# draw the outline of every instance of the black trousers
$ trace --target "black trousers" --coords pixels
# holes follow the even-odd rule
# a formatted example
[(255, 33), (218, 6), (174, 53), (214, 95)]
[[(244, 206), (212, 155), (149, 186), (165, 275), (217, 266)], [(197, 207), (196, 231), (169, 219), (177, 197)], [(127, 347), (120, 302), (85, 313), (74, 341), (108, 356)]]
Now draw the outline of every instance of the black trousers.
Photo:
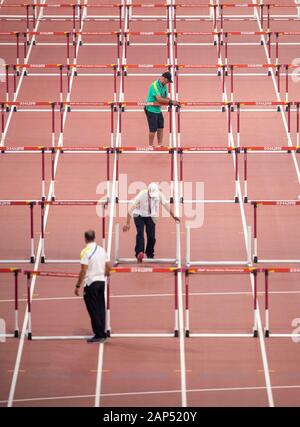
[[(133, 218), (134, 220), (137, 231), (136, 240), (135, 252), (136, 256), (141, 252), (145, 252), (148, 258), (154, 258), (154, 247), (156, 242), (155, 235), (155, 224), (151, 217), (146, 217), (138, 216)], [(147, 241), (146, 252), (145, 247), (144, 230), (146, 228)]]
[(105, 281), (96, 281), (87, 286), (85, 286), (84, 291), (84, 300), (89, 314), (91, 319), (92, 328), (95, 335), (100, 338), (106, 337), (105, 328)]

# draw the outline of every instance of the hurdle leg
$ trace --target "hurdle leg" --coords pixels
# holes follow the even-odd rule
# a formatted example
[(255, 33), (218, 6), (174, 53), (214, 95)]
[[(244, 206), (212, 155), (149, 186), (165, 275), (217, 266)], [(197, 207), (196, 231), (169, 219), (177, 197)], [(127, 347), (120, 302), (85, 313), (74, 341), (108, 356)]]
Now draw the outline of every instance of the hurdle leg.
[(251, 265), (252, 263), (252, 229), (250, 225), (248, 226), (247, 227), (247, 255), (248, 265)]
[(106, 331), (107, 337), (110, 337), (111, 335), (111, 327), (110, 308), (110, 276), (107, 277), (106, 286)]
[(244, 152), (244, 202), (247, 203), (248, 201), (248, 181), (247, 183), (248, 169), (247, 153), (247, 149), (245, 147)]
[(268, 281), (269, 271), (267, 270), (265, 270), (265, 337), (269, 337), (269, 286)]
[(55, 150), (56, 149), (52, 148), (51, 153), (51, 200), (54, 201), (55, 199)]
[(30, 233), (31, 247), (31, 251), (30, 262), (33, 263), (34, 263), (35, 259), (34, 248), (34, 218), (33, 214), (34, 204), (32, 201), (29, 206), (30, 206)]
[(28, 318), (28, 327), (27, 332), (28, 340), (32, 340), (32, 326), (31, 307), (31, 274), (29, 273), (27, 273), (27, 300)]
[(174, 280), (175, 284), (174, 295), (175, 299), (174, 304), (175, 323), (174, 324), (174, 336), (177, 337), (179, 336), (179, 332), (178, 313), (178, 273), (177, 270), (174, 274)]
[(300, 127), (299, 112), (300, 108), (300, 104), (298, 101), (296, 104), (296, 146), (299, 147), (300, 145), (299, 131)]
[(183, 151), (181, 150), (179, 155), (180, 157), (180, 183), (179, 181), (180, 189), (180, 201), (182, 204), (184, 200), (183, 189)]
[(239, 153), (238, 149), (235, 149), (235, 196), (234, 200), (236, 204), (237, 203), (239, 202), (238, 191), (238, 187), (239, 173), (239, 169), (238, 165), (239, 159), (238, 160), (239, 154)]
[(190, 336), (189, 314), (189, 274), (187, 270), (185, 278), (185, 319), (185, 336), (188, 337)]
[(254, 317), (253, 336), (256, 337), (258, 336), (257, 315), (258, 317), (257, 304), (257, 271), (255, 270), (250, 274), (253, 274), (254, 278)]
[(45, 207), (44, 203), (41, 203), (41, 263), (45, 263), (45, 247), (44, 230), (44, 223)]
[(18, 310), (18, 276), (19, 272), (17, 271), (16, 270), (14, 274), (15, 276), (15, 324), (14, 337), (18, 338), (19, 334), (19, 329), (18, 325), (19, 321), (18, 319), (19, 315)]
[(45, 198), (45, 150), (44, 147), (41, 151), (42, 165), (42, 180), (41, 184), (42, 184), (41, 190), (42, 194), (41, 193), (41, 198), (44, 202)]
[(116, 223), (115, 226), (115, 263), (118, 264), (119, 258), (119, 223)]
[(253, 259), (254, 263), (256, 263), (258, 262), (257, 249), (257, 205), (255, 202), (254, 207), (254, 248)]
[(190, 233), (190, 227), (188, 226), (186, 226), (186, 264), (188, 268), (190, 265), (191, 248)]
[(170, 152), (171, 156), (170, 174), (170, 203), (173, 203), (174, 201), (174, 152), (173, 148)]

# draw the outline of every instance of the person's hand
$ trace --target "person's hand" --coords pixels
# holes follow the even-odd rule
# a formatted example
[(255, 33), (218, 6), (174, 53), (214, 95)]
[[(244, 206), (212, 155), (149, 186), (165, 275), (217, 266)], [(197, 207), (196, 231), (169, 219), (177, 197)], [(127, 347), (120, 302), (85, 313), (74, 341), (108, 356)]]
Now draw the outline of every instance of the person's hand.
[(123, 232), (125, 232), (129, 231), (130, 227), (130, 225), (129, 224), (125, 224), (123, 227)]
[(175, 216), (174, 215), (174, 220), (179, 223), (180, 223), (180, 218)]
[(179, 101), (173, 101), (173, 105), (179, 107), (181, 107), (181, 105)]
[(76, 296), (78, 296), (79, 298), (80, 294), (79, 289), (81, 288), (75, 287), (75, 292), (74, 292)]

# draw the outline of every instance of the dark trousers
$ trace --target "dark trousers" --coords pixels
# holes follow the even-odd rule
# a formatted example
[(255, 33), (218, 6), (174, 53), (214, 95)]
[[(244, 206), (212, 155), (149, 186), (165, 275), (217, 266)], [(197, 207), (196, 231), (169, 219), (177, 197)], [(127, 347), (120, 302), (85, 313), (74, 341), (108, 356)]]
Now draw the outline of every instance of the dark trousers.
[(97, 337), (106, 337), (105, 328), (105, 281), (96, 281), (87, 286), (85, 286), (84, 291), (84, 300), (89, 314), (91, 319), (92, 328), (94, 333)]
[[(156, 242), (155, 235), (155, 224), (151, 217), (146, 217), (138, 216), (133, 218), (134, 220), (137, 231), (136, 240), (135, 252), (136, 256), (141, 252), (145, 252), (148, 258), (154, 258), (154, 247)], [(145, 247), (144, 230), (146, 228), (147, 241), (146, 252)]]

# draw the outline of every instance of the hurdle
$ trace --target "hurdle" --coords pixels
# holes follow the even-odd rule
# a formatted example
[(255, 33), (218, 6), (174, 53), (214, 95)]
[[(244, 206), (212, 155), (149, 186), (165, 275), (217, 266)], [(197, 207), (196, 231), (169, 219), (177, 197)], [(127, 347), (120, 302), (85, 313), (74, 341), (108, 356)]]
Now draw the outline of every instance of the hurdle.
[[(152, 264), (170, 264), (178, 266), (179, 262), (180, 262), (178, 253), (179, 253), (178, 249), (179, 233), (179, 224), (176, 224), (176, 254), (175, 258), (155, 258), (151, 259), (149, 258), (143, 259), (143, 263)], [(134, 265), (137, 261), (136, 258), (129, 258), (121, 257), (119, 253), (119, 223), (115, 222), (115, 243), (114, 266), (116, 266), (120, 264), (130, 264), (134, 263)]]
[[(49, 111), (51, 114), (51, 144), (54, 149), (56, 142), (56, 126), (55, 113), (59, 111), (59, 139), (62, 146), (64, 141), (64, 122), (63, 118), (65, 110), (69, 113), (72, 111), (74, 112), (87, 113), (91, 112), (104, 113), (110, 113), (110, 141), (111, 147), (113, 147), (114, 141), (114, 114), (117, 110), (116, 104), (114, 102), (102, 101), (87, 102), (81, 101), (68, 102), (46, 101), (23, 101), (19, 102), (15, 101), (11, 102), (0, 101), (1, 109), (1, 134), (2, 142), (4, 141), (5, 133), (5, 112), (9, 112), (13, 107), (13, 112), (26, 112), (31, 111), (37, 113), (43, 111)], [(47, 144), (43, 141), (44, 145)]]
[[(156, 273), (174, 274), (174, 330), (172, 333), (168, 332), (160, 333), (112, 333), (111, 322), (111, 294), (110, 296), (111, 281), (110, 277), (106, 278), (106, 328), (108, 337), (124, 337), (128, 338), (149, 337), (149, 338), (158, 337), (164, 338), (169, 337), (179, 337), (178, 322), (178, 280), (177, 275), (179, 270), (176, 268), (162, 268), (140, 267), (134, 267), (128, 268), (116, 267), (111, 270), (111, 274), (120, 273), (137, 273), (141, 274)], [(32, 309), (31, 286), (31, 280), (33, 276), (72, 279), (78, 279), (78, 273), (69, 273), (45, 271), (37, 271), (25, 270), (24, 273), (27, 278), (26, 284), (27, 288), (28, 325), (27, 336), (28, 340), (78, 340), (90, 338), (90, 336), (73, 335), (61, 336), (34, 336), (32, 332)]]
[(257, 146), (253, 147), (249, 146), (247, 147), (242, 147), (241, 150), (244, 154), (244, 194), (243, 199), (245, 203), (248, 203), (249, 198), (248, 195), (248, 170), (249, 166), (248, 155), (249, 154), (261, 153), (259, 154), (267, 153), (271, 154), (269, 153), (281, 154), (286, 153), (291, 154), (292, 152), (299, 153), (300, 153), (300, 146), (294, 146), (276, 147), (265, 146), (261, 147)]
[[(185, 271), (185, 312), (186, 316), (185, 323), (185, 336), (188, 337), (226, 337), (230, 338), (237, 337), (235, 338), (248, 337), (258, 337), (258, 331), (257, 318), (258, 314), (257, 297), (257, 269), (253, 268), (242, 268), (232, 267), (224, 268), (206, 267), (200, 268), (188, 267)], [(231, 275), (242, 274), (252, 274), (254, 278), (254, 285), (253, 306), (254, 320), (252, 333), (190, 333), (190, 311), (189, 302), (190, 296), (189, 287), (190, 289), (189, 276), (192, 274), (209, 274), (220, 275), (227, 274)]]
[(111, 271), (112, 274), (117, 273), (137, 273), (142, 274), (157, 273), (161, 273), (174, 274), (174, 333), (147, 333), (143, 334), (139, 333), (130, 334), (118, 333), (112, 333), (111, 322), (111, 316), (110, 312), (111, 308), (110, 293), (111, 284), (110, 283), (111, 279), (112, 278), (108, 277), (107, 282), (107, 336), (118, 337), (141, 337), (145, 336), (154, 337), (179, 337), (178, 320), (178, 278), (177, 276), (180, 269), (172, 267), (167, 268), (147, 267), (113, 267)]
[[(159, 46), (167, 46), (167, 64), (171, 64), (171, 58), (170, 54), (171, 50), (171, 44), (170, 39), (173, 34), (169, 31), (123, 31), (124, 41), (124, 52), (123, 65), (127, 65), (127, 55), (129, 46), (154, 46), (152, 45)], [(145, 37), (162, 37), (167, 39), (167, 43), (160, 43), (162, 42), (154, 43), (144, 43), (132, 42), (132, 37)]]
[(13, 337), (18, 338), (19, 336), (19, 299), (18, 295), (19, 279), (19, 275), (21, 271), (21, 269), (12, 267), (8, 268), (0, 268), (0, 274), (4, 274), (11, 273), (14, 275), (14, 333), (12, 334), (6, 333), (2, 334), (1, 332), (0, 336), (0, 340), (2, 338), (6, 338)]
[[(33, 77), (46, 75), (49, 76), (59, 77), (58, 81), (59, 83), (58, 87), (59, 93), (59, 101), (63, 103), (64, 83), (64, 76), (66, 80), (66, 93), (70, 94), (70, 84), (71, 72), (74, 68), (74, 75), (79, 77), (88, 76), (95, 76), (99, 77), (104, 76), (113, 76), (113, 99), (115, 103), (117, 100), (117, 76), (121, 74), (117, 72), (117, 64), (52, 64), (11, 64), (5, 65), (6, 69), (6, 101), (9, 101), (9, 94), (10, 90), (9, 79), (9, 69), (13, 70), (12, 77), (13, 75), (13, 94), (16, 95), (17, 76), (20, 76), (20, 70), (24, 72), (27, 77), (29, 70), (36, 70), (41, 69), (43, 70), (54, 69), (58, 71), (58, 73), (45, 74), (33, 73), (29, 74)], [(109, 70), (113, 72), (110, 74), (100, 73), (89, 74), (85, 73), (79, 74), (78, 69), (85, 70)]]
[[(207, 266), (211, 265), (216, 266), (230, 266), (237, 265), (248, 266), (248, 267), (252, 265), (252, 237), (251, 226), (247, 226), (247, 243), (246, 247), (247, 255), (247, 260), (228, 260), (222, 261), (214, 260), (208, 261), (203, 260), (199, 261), (191, 260), (191, 237), (190, 226), (186, 226), (186, 258), (185, 262), (187, 267), (194, 266)], [(201, 201), (188, 201), (191, 203), (205, 203), (205, 200)], [(208, 201), (211, 203), (226, 203), (223, 201)]]
[(251, 205), (253, 206), (253, 221), (254, 225), (253, 232), (254, 241), (253, 262), (256, 263), (300, 263), (300, 259), (294, 259), (290, 260), (284, 259), (277, 260), (263, 259), (259, 259), (258, 254), (258, 206), (276, 206), (285, 207), (300, 206), (300, 201), (296, 200), (260, 200), (258, 201), (251, 201)]
[(35, 259), (34, 248), (34, 206), (36, 205), (36, 201), (16, 200), (1, 200), (0, 203), (0, 207), (17, 206), (28, 206), (30, 210), (30, 227), (29, 231), (30, 241), (30, 256), (26, 259), (22, 259), (8, 260), (4, 259), (0, 260), (0, 264), (7, 263), (34, 263)]
[(289, 337), (294, 338), (299, 337), (299, 332), (298, 334), (292, 333), (270, 333), (270, 329), (269, 306), (269, 278), (271, 274), (276, 273), (282, 273), (284, 274), (289, 273), (293, 274), (296, 273), (300, 273), (300, 267), (287, 268), (283, 268), (277, 267), (279, 268), (271, 268), (263, 269), (260, 271), (264, 272), (265, 294), (265, 337)]
[(41, 209), (41, 242), (42, 246), (41, 253), (41, 263), (79, 263), (78, 259), (70, 259), (66, 260), (58, 259), (47, 259), (45, 255), (45, 228), (44, 224), (45, 214), (45, 210), (47, 206), (96, 206), (96, 208), (101, 205), (101, 216), (102, 230), (101, 228), (102, 244), (104, 250), (106, 245), (105, 231), (106, 233), (105, 227), (106, 209), (108, 204), (107, 199), (98, 201), (92, 200), (66, 200), (44, 201), (37, 201), (36, 203)]

